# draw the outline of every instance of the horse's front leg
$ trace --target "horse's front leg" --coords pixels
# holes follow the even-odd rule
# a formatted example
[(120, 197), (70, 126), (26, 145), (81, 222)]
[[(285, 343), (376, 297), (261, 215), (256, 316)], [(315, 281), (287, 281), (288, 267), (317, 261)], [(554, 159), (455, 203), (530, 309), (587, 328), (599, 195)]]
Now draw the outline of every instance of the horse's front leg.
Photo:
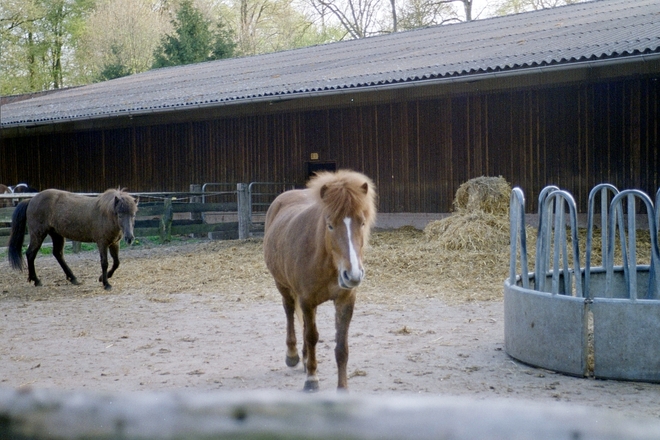
[(119, 251), (120, 243), (119, 241), (109, 245), (109, 251), (111, 256), (113, 260), (113, 264), (107, 275), (107, 278), (111, 278), (115, 271), (119, 266), (120, 262), (119, 261)]
[(277, 287), (281, 294), (287, 322), (286, 337), (286, 342), (287, 348), (285, 360), (287, 366), (294, 367), (299, 363), (300, 359), (296, 346), (297, 342), (295, 331), (295, 300), (291, 293), (291, 291), (282, 285), (278, 283)]
[(108, 283), (108, 261), (107, 252), (108, 248), (105, 243), (97, 243), (100, 255), (101, 262), (102, 274), (98, 280), (103, 283), (105, 290), (109, 290), (113, 287)]
[(77, 279), (70, 268), (66, 263), (64, 259), (64, 252), (63, 252), (65, 240), (63, 236), (53, 232), (50, 235), (52, 240), (53, 250), (53, 254), (56, 259), (60, 265), (64, 272), (66, 277), (72, 284), (77, 285), (81, 284)]
[(338, 371), (338, 389), (347, 389), (347, 364), (349, 352), (348, 345), (348, 332), (353, 313), (355, 300), (355, 292), (351, 291), (348, 295), (335, 299), (335, 314), (336, 340), (335, 355)]
[(301, 303), (304, 327), (303, 334), (304, 341), (303, 356), (307, 375), (303, 390), (312, 392), (319, 390), (319, 382), (317, 374), (316, 345), (318, 341), (319, 337), (315, 321), (316, 313), (316, 307)]

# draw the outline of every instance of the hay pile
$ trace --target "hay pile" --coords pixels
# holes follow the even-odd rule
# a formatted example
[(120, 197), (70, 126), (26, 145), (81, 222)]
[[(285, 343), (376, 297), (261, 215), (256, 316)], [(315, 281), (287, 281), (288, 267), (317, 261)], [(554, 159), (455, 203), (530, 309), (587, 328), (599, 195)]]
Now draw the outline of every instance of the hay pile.
[(456, 193), (454, 204), (455, 212), (449, 217), (429, 223), (424, 231), (427, 247), (433, 251), (436, 264), (447, 269), (435, 274), (434, 281), (445, 293), (442, 298), (449, 301), (492, 300), (502, 299), (502, 283), (508, 275), (509, 233), (509, 200), (512, 186), (501, 176), (499, 177), (481, 177), (469, 180), (460, 186)]
[(502, 176), (496, 177), (481, 177), (472, 179), (462, 184), (458, 189), (455, 196), (454, 207), (457, 213), (465, 212), (469, 213), (482, 212), (492, 214), (496, 216), (504, 216), (508, 215), (510, 194), (512, 189), (510, 185)]
[(500, 252), (503, 246), (509, 246), (509, 200), (511, 192), (511, 186), (504, 178), (500, 177), (481, 177), (470, 180), (460, 186), (456, 193), (454, 203), (455, 213), (451, 216), (444, 219), (429, 223), (425, 229), (425, 234), (430, 241), (435, 241), (438, 246), (446, 250), (465, 251), (491, 251)]

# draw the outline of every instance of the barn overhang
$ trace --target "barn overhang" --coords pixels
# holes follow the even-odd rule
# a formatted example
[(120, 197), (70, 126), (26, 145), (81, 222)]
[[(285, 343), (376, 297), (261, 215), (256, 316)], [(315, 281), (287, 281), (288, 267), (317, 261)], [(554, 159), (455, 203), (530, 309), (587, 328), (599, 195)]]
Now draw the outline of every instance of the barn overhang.
[(353, 107), (372, 104), (404, 102), (410, 100), (431, 99), (439, 97), (489, 93), (501, 91), (549, 88), (570, 84), (587, 84), (627, 78), (660, 76), (660, 53), (654, 52), (603, 59), (584, 60), (521, 68), (407, 81), (395, 83), (273, 96), (252, 97), (219, 103), (199, 104), (167, 110), (157, 109), (143, 110), (93, 117), (62, 119), (51, 122), (31, 122), (0, 129), (1, 135), (4, 139), (45, 134), (189, 122), (218, 119), (249, 115), (258, 115), (300, 111)]

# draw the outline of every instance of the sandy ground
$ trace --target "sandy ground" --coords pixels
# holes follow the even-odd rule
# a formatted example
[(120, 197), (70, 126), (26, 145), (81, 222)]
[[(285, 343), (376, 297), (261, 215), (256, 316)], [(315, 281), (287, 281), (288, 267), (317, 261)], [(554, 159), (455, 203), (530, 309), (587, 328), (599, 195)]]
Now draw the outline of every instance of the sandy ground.
[[(96, 280), (100, 271), (96, 251), (65, 256), (82, 286), (68, 285), (53, 256), (41, 255), (37, 260), (37, 271), (44, 284), (39, 289), (27, 284), (26, 275), (9, 269), (5, 256), (0, 264), (0, 387), (41, 387), (71, 390), (129, 391), (150, 390), (241, 390), (270, 389), (300, 391), (305, 379), (301, 366), (291, 369), (285, 366), (285, 319), (278, 294), (261, 260), (261, 242), (197, 242), (163, 246), (147, 245), (121, 250), (121, 266), (111, 281), (114, 287), (107, 293)], [(426, 279), (396, 284), (372, 275), (361, 288), (350, 332), (349, 387), (354, 394), (426, 394), (473, 397), (478, 399), (507, 398), (581, 405), (616, 411), (630, 417), (660, 417), (660, 384), (573, 378), (519, 363), (504, 352), (502, 292), (498, 290), (491, 301), (456, 301), (454, 296), (443, 295), (444, 285)], [(333, 351), (333, 307), (325, 303), (318, 311), (320, 341), (317, 347), (321, 393), (335, 393), (336, 373)], [(374, 249), (392, 244), (376, 234)], [(375, 272), (379, 261), (371, 261), (366, 273)]]

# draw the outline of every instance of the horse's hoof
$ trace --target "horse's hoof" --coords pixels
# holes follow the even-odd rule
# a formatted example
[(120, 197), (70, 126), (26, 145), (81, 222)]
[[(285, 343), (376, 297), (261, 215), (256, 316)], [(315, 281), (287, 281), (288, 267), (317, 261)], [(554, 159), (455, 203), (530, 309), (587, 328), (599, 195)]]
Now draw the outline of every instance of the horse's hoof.
[(287, 366), (290, 367), (295, 367), (300, 362), (300, 358), (297, 354), (295, 357), (291, 357), (287, 355), (285, 361)]
[(319, 389), (319, 384), (318, 380), (306, 380), (303, 390), (307, 392), (317, 392)]
[(104, 287), (105, 290), (108, 291), (112, 289), (112, 286), (110, 284), (106, 284)]
[(81, 285), (81, 282), (79, 281), (75, 278), (71, 278), (69, 281), (74, 285)]

